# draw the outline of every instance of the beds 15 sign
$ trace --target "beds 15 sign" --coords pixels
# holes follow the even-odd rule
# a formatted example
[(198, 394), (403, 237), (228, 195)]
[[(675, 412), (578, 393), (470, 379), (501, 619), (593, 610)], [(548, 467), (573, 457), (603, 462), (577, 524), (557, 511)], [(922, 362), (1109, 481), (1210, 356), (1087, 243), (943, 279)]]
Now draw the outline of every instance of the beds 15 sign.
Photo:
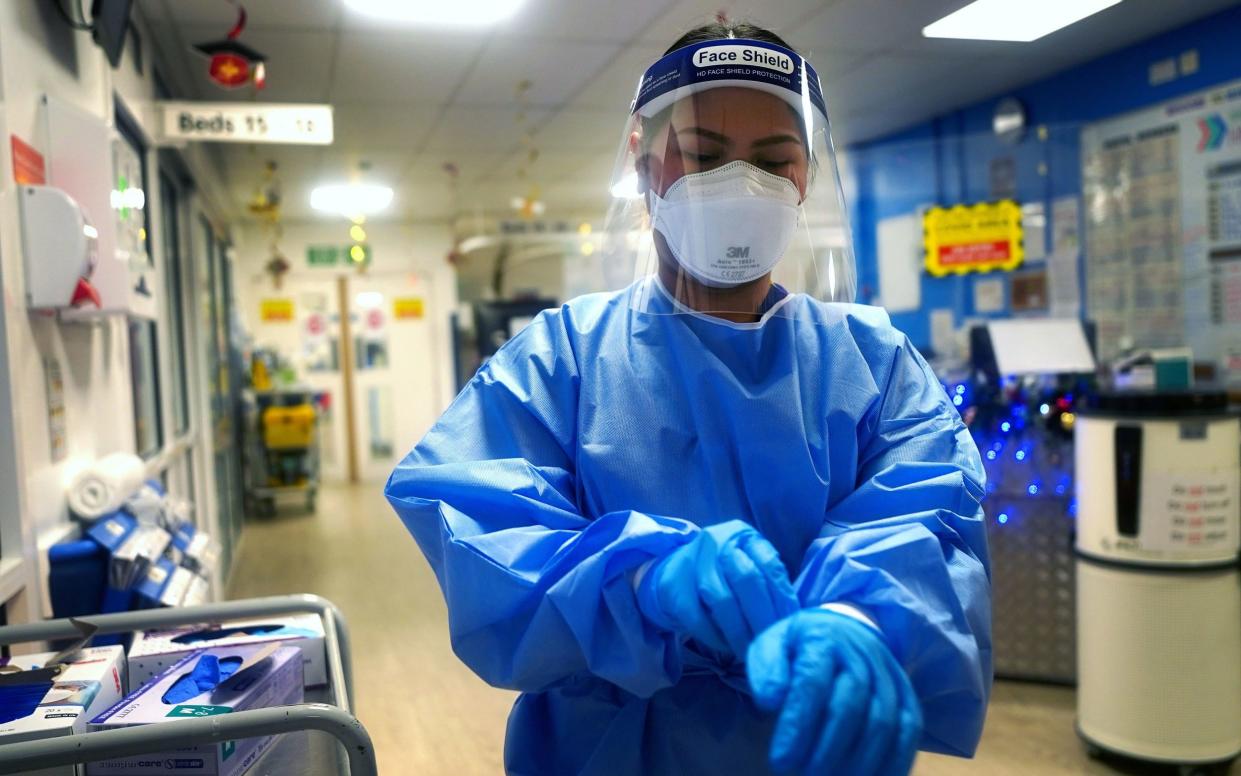
[(331, 105), (164, 102), (161, 106), (163, 113), (163, 140), (168, 144), (196, 141), (327, 145), (333, 142), (333, 114)]

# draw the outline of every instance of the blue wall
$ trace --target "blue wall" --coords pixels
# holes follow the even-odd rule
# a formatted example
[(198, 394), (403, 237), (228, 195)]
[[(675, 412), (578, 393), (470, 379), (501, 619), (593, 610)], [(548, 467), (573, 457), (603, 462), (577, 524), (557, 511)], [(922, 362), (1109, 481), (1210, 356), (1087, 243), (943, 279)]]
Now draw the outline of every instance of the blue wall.
[[(997, 158), (1012, 157), (1016, 168), (1016, 198), (1021, 202), (1043, 202), (1048, 216), (1047, 241), (1050, 249), (1051, 198), (1081, 193), (1079, 132), (1082, 124), (1136, 110), (1241, 77), (1241, 5), (1173, 31), (1001, 95), (1015, 97), (1025, 106), (1029, 129), (1024, 140), (1015, 146), (1000, 143), (990, 131), (995, 99), (952, 112), (899, 133), (849, 149), (854, 188), (851, 217), (859, 272), (860, 302), (879, 292), (875, 230), (879, 219), (908, 214), (925, 205), (980, 202), (991, 200), (991, 163)], [(973, 284), (984, 274), (936, 279), (924, 274), (921, 281), (922, 305), (918, 311), (892, 314), (893, 321), (924, 351), (930, 345), (929, 310), (951, 307), (959, 326), (963, 318), (974, 315)], [(1198, 72), (1155, 87), (1147, 82), (1150, 63), (1196, 48), (1200, 63)], [(1037, 127), (1047, 126), (1047, 138), (1040, 138)]]

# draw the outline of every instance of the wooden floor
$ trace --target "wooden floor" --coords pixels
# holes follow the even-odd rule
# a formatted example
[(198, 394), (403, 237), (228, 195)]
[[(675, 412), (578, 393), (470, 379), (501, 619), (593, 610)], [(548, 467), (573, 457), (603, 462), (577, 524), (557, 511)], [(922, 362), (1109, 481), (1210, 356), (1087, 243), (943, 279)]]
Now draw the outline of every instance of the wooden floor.
[[(232, 598), (304, 592), (326, 596), (344, 610), (353, 639), (357, 714), (373, 736), (383, 776), (492, 776), (502, 773), (502, 739), (513, 694), (487, 687), (456, 660), (448, 644), (446, 610), (433, 576), (414, 543), (382, 497), (380, 484), (361, 487), (326, 489), (320, 495), (317, 515), (286, 515), (248, 522), (229, 592)], [(1117, 768), (1087, 759), (1073, 731), (1074, 699), (1072, 690), (1028, 684), (997, 683), (980, 752), (973, 762), (928, 755), (920, 756), (913, 773), (921, 775), (1098, 774), (1158, 772), (1149, 769)]]

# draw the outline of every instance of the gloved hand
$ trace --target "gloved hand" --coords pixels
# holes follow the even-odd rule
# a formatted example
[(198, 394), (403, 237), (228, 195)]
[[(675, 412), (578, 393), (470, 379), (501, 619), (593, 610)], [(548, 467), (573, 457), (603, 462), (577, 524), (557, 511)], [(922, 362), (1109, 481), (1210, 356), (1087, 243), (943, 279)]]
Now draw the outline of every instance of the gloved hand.
[(912, 766), (922, 729), (921, 706), (905, 673), (875, 629), (848, 616), (823, 609), (806, 609), (786, 618), (759, 635), (747, 653), (747, 674), (757, 705), (766, 712), (780, 711), (771, 746), (770, 761), (774, 771), (807, 774), (864, 774), (868, 776), (905, 776)]
[(747, 648), (757, 634), (798, 609), (799, 605), (786, 571), (775, 548), (752, 527), (741, 521), (736, 520), (704, 528), (691, 541), (651, 564), (637, 584), (637, 598), (640, 611), (654, 626), (690, 637), (712, 649), (744, 660)]

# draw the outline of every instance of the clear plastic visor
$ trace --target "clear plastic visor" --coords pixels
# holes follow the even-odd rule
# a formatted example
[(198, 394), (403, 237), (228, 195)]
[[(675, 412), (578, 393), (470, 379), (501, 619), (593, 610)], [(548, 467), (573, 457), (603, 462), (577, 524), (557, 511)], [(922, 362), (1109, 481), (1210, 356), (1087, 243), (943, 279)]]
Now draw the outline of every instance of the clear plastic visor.
[(756, 321), (766, 315), (793, 314), (798, 306), (788, 304), (788, 298), (800, 293), (824, 302), (853, 301), (856, 285), (855, 266), (838, 170), (825, 115), (794, 93), (738, 81), (719, 81), (680, 89), (652, 109), (634, 111), (626, 127), (610, 182), (612, 198), (599, 252), (604, 287), (612, 291), (632, 286), (632, 305), (640, 311), (653, 314), (700, 313), (739, 322)]

